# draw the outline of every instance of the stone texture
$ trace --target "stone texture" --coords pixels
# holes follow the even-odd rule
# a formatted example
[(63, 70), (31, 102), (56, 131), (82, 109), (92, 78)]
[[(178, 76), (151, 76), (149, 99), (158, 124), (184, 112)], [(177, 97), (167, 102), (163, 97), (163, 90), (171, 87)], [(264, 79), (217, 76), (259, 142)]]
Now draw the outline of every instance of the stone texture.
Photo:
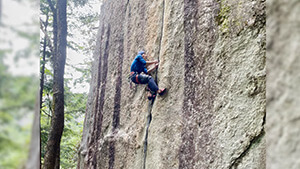
[[(266, 110), (265, 81), (266, 76), (265, 57), (266, 46), (265, 23), (265, 1), (260, 0), (252, 1), (203, 0), (195, 1), (184, 0), (180, 1), (162, 0), (153, 0), (119, 1), (104, 1), (101, 10), (100, 23), (92, 72), (91, 86), (88, 101), (82, 141), (79, 152), (78, 168), (112, 168), (137, 169), (145, 167), (151, 169), (174, 168), (188, 169), (211, 168), (256, 168), (260, 169), (265, 168), (265, 134), (264, 130)], [(166, 96), (156, 98), (152, 107), (148, 108), (148, 101), (145, 94), (145, 85), (139, 85), (131, 88), (127, 80), (131, 63), (139, 50), (145, 50), (151, 56), (151, 60), (157, 59), (161, 62), (158, 70), (152, 74), (157, 80), (160, 87), (165, 87), (169, 89)], [(144, 152), (146, 129), (146, 122), (150, 111), (152, 118), (148, 132), (146, 159)]]
[(267, 123), (266, 127), (267, 135), (267, 169), (281, 169), (283, 168), (296, 169), (300, 168), (300, 127), (300, 113), (299, 101), (300, 89), (299, 87), (300, 83), (300, 60), (299, 56), (300, 50), (300, 34), (299, 30), (300, 24), (300, 10), (300, 2), (296, 0), (287, 1), (269, 0), (267, 4), (267, 55), (267, 113)]

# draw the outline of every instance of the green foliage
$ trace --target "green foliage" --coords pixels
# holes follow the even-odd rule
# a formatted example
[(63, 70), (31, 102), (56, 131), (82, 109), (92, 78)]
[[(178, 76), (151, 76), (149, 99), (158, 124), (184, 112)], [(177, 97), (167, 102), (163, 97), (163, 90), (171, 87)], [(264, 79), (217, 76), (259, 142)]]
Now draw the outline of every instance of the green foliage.
[(15, 77), (5, 72), (0, 72), (3, 74), (5, 73), (5, 78), (1, 79), (1, 84), (0, 89), (1, 93), (0, 102), (0, 122), (1, 126), (0, 131), (0, 168), (17, 168), (25, 163), (29, 147), (30, 138), (30, 134), (32, 114), (36, 97), (38, 81), (35, 77), (30, 77), (19, 76)]
[[(72, 168), (76, 168), (78, 157), (78, 149), (80, 144), (82, 133), (84, 117), (85, 105), (81, 104), (80, 103), (78, 107), (72, 107), (72, 103), (71, 102), (71, 106), (67, 106), (67, 110), (65, 116), (65, 122), (64, 133), (62, 138), (61, 151), (61, 167), (67, 169)], [(76, 100), (73, 104), (82, 100), (86, 101), (84, 96), (81, 93), (77, 96), (70, 97)]]
[(6, 88), (3, 92), (2, 95), (5, 99), (2, 100), (2, 103), (1, 110), (6, 111), (16, 111), (20, 109), (21, 108), (26, 108), (32, 110), (34, 109), (34, 104), (36, 97), (36, 92), (37, 92), (36, 88), (38, 85), (37, 79), (33, 80), (35, 78), (27, 77), (12, 77), (8, 79), (7, 78), (6, 82), (3, 87)]
[[(38, 55), (39, 50), (36, 50), (39, 39), (39, 32), (33, 31), (34, 29), (38, 30), (38, 26), (37, 21), (31, 20), (29, 19), (25, 21), (17, 19), (18, 26), (12, 24), (8, 22), (2, 23), (1, 28), (6, 36), (0, 36), (0, 117), (0, 169), (13, 169), (20, 168), (25, 165), (28, 156), (30, 139), (31, 139), (31, 126), (32, 124), (34, 107), (38, 90), (38, 78), (34, 76), (26, 76), (21, 73), (17, 73), (20, 75), (13, 75), (9, 68), (13, 67), (20, 62), (25, 67), (30, 64), (25, 60), (19, 61), (19, 59), (31, 59)], [(13, 2), (8, 0), (6, 4), (16, 4), (21, 6), (25, 3), (31, 5), (37, 2), (32, 0), (28, 1), (20, 0)], [(4, 65), (4, 60), (8, 58), (14, 58), (13, 62), (8, 65)], [(7, 19), (12, 19), (6, 12), (3, 16)], [(24, 13), (24, 17), (31, 17), (25, 14)], [(23, 13), (23, 11), (19, 11), (19, 13)], [(16, 69), (12, 69), (13, 72)], [(27, 71), (25, 68), (24, 72)]]
[[(41, 156), (42, 158), (41, 159), (43, 163), (43, 158), (45, 154), (45, 146), (48, 138), (48, 134), (50, 130), (50, 119), (52, 118), (45, 114), (46, 113), (41, 113), (40, 121), (41, 129), (40, 127), (41, 136), (40, 134), (41, 144)], [(42, 112), (46, 111), (44, 110), (42, 110)]]
[[(65, 124), (60, 148), (60, 164), (62, 169), (67, 169), (76, 168), (78, 157), (78, 150), (82, 135), (83, 125), (87, 99), (87, 93), (77, 93), (72, 90), (75, 87), (83, 86), (90, 82), (90, 78), (91, 74), (90, 70), (92, 61), (88, 59), (77, 65), (74, 65), (68, 62), (69, 56), (67, 56), (67, 61), (65, 71), (64, 85), (65, 105)], [(91, 6), (88, 0), (73, 0), (68, 2), (67, 12), (68, 30), (68, 38), (67, 46), (69, 50), (71, 49), (77, 52), (91, 57), (95, 40), (97, 30), (95, 28), (98, 23), (98, 14), (90, 12)], [(52, 54), (48, 43), (47, 42), (45, 62), (40, 55), (41, 68), (41, 72), (43, 71), (42, 64), (45, 64), (44, 75), (45, 79), (44, 81), (42, 102), (41, 115), (41, 158), (42, 164), (45, 153), (45, 149), (51, 124), (52, 113), (52, 106), (53, 102), (52, 97), (53, 93), (52, 89), (53, 83), (53, 66), (51, 61)], [(40, 17), (43, 23), (45, 20), (49, 14), (47, 32), (53, 44), (53, 14), (47, 0), (40, 0)], [(43, 53), (44, 37), (41, 35), (40, 44), (41, 44), (40, 48), (41, 54)], [(90, 8), (81, 13), (79, 9), (87, 6)], [(75, 71), (69, 72), (70, 68)]]
[[(84, 117), (87, 95), (85, 94), (80, 94), (72, 93), (69, 88), (65, 84), (65, 124), (62, 138), (61, 143), (61, 168), (64, 169), (76, 168), (77, 162), (77, 152), (80, 142), (82, 134)], [(41, 150), (42, 156), (42, 160), (44, 157), (46, 144), (51, 122), (51, 116), (52, 112), (50, 110), (49, 105), (44, 105), (42, 109), (41, 122), (41, 134), (42, 152)], [(48, 102), (52, 102), (51, 98), (48, 98)]]
[(90, 69), (92, 65), (92, 61), (87, 61), (82, 64), (76, 66), (67, 64), (69, 66), (75, 70), (75, 71), (80, 73), (81, 75), (81, 76), (74, 78), (73, 79), (73, 84), (74, 86), (85, 83), (89, 83), (91, 79), (91, 69)]
[[(0, 78), (1, 76), (0, 85), (0, 152), (0, 168), (11, 169), (19, 168), (20, 166), (24, 165), (27, 159), (28, 152), (29, 148), (31, 124), (33, 111), (37, 92), (38, 82), (38, 78), (31, 76), (12, 76), (8, 71), (8, 66), (4, 64), (3, 60), (6, 55), (11, 53), (12, 49), (8, 49), (4, 50), (0, 50)], [(29, 53), (31, 53), (29, 48)]]
[[(0, 159), (1, 159), (0, 163), (0, 167), (2, 168), (9, 169), (13, 169), (18, 168), (25, 163), (27, 155), (29, 149), (30, 135), (30, 131), (31, 127), (30, 125), (20, 126), (19, 125), (13, 118), (14, 117), (10, 117), (10, 119), (1, 124), (0, 145)], [(0, 112), (1, 119), (4, 116), (8, 116), (9, 113), (5, 112)]]

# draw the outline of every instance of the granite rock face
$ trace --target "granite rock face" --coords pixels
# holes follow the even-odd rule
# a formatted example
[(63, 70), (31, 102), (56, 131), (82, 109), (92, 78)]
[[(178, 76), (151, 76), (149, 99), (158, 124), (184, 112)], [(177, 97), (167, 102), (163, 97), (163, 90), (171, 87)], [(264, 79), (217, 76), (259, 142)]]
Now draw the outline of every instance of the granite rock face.
[[(266, 94), (265, 90), (266, 69), (265, 0), (252, 1), (204, 0), (194, 1), (148, 0), (122, 1), (115, 1), (104, 1), (101, 10), (100, 23), (92, 72), (92, 78), (85, 119), (83, 136), (79, 152), (78, 168), (109, 168), (138, 169), (142, 168), (157, 169), (178, 168), (182, 169), (217, 168), (255, 168), (260, 169), (265, 168), (265, 133), (264, 129), (266, 112)], [(153, 75), (157, 80), (159, 87), (168, 87), (168, 93), (162, 97), (158, 96), (151, 107), (146, 97), (145, 85), (135, 85), (131, 88), (127, 79), (129, 75), (131, 63), (139, 50), (146, 50), (151, 60), (159, 60), (160, 65)]]
[(300, 59), (299, 55), (300, 51), (300, 34), (299, 30), (300, 24), (300, 10), (300, 1), (295, 0), (287, 1), (283, 1), (269, 0), (267, 4), (267, 65), (267, 121), (266, 125), (267, 151), (267, 169), (281, 169), (285, 168), (292, 169), (296, 169), (300, 168), (300, 117), (299, 97), (300, 95)]

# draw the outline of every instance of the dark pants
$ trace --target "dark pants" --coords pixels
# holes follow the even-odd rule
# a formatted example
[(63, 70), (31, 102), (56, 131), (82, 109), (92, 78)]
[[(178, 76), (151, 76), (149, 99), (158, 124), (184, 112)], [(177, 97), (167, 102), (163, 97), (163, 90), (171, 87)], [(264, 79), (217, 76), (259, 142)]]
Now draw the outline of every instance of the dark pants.
[(134, 73), (131, 77), (131, 79), (134, 83), (139, 84), (148, 84), (149, 89), (153, 92), (157, 92), (158, 89), (159, 91), (159, 89), (153, 78), (151, 76), (147, 75), (140, 74)]

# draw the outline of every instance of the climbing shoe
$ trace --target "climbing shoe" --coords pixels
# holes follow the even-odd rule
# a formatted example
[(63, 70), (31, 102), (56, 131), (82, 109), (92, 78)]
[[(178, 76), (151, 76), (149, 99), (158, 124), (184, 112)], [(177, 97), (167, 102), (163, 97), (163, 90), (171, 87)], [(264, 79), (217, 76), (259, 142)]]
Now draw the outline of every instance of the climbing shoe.
[(167, 89), (165, 88), (161, 89), (160, 89), (158, 93), (160, 96), (164, 95), (164, 93), (165, 93)]

